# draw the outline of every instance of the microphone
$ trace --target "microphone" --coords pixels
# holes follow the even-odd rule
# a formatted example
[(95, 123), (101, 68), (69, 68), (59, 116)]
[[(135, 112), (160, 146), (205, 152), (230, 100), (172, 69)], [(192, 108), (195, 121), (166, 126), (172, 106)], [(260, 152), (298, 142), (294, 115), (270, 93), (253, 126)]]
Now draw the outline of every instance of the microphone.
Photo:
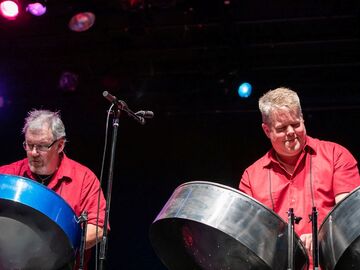
[(154, 113), (151, 111), (144, 111), (143, 110), (136, 112), (135, 115), (150, 119), (154, 117)]
[(120, 109), (127, 108), (127, 104), (123, 101), (122, 100), (118, 100), (115, 96), (111, 95), (108, 91), (104, 91), (103, 94), (103, 95), (107, 100), (116, 105), (120, 107)]
[(114, 96), (109, 93), (110, 92), (104, 91), (103, 94), (104, 97), (109, 101), (118, 107), (118, 109), (123, 111), (127, 113), (129, 117), (131, 117), (142, 125), (144, 125), (146, 121), (145, 120), (146, 116), (147, 118), (151, 118), (153, 117), (153, 113), (149, 111), (139, 111), (141, 112), (139, 115), (130, 110), (125, 102), (121, 100), (119, 100)]

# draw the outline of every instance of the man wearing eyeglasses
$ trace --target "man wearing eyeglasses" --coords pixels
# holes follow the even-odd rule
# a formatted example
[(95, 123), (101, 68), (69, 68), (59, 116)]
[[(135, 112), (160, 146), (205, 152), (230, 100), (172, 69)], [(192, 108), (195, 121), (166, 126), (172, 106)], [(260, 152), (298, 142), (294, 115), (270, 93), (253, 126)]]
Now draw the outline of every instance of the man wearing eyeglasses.
[(100, 208), (99, 215), (97, 215), (98, 199), (98, 193), (101, 188), (98, 179), (91, 170), (77, 162), (68, 158), (63, 152), (66, 140), (65, 128), (58, 112), (53, 112), (46, 110), (33, 110), (28, 113), (23, 130), (25, 137), (23, 144), (27, 157), (11, 164), (0, 167), (0, 174), (8, 174), (22, 176), (40, 182), (60, 195), (73, 209), (76, 215), (79, 216), (86, 210), (88, 214), (88, 222), (86, 238), (86, 249), (89, 249), (96, 244), (96, 232), (98, 235), (98, 239), (101, 239), (103, 230), (105, 207), (106, 203), (102, 192), (100, 192)]

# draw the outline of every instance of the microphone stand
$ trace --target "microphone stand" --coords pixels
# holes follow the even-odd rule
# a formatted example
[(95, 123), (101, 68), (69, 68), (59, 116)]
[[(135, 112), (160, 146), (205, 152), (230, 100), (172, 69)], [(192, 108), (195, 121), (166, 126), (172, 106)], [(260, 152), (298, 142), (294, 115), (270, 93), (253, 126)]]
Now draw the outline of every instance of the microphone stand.
[(119, 100), (108, 92), (104, 90), (103, 96), (115, 105), (114, 108), (113, 129), (112, 136), (111, 151), (108, 180), (107, 186), (106, 199), (106, 204), (104, 224), (102, 240), (100, 244), (99, 259), (99, 270), (103, 270), (106, 258), (107, 245), (108, 231), (108, 227), (110, 212), (111, 199), (113, 179), (114, 169), (115, 153), (116, 147), (119, 122), (121, 111), (126, 112), (129, 117), (135, 120), (139, 123), (143, 125), (145, 124), (145, 118), (152, 118), (154, 114), (150, 111), (140, 111), (136, 113), (130, 110), (125, 102), (121, 100)]
[(115, 109), (113, 123), (113, 128), (111, 148), (111, 152), (109, 170), (108, 180), (107, 187), (106, 206), (104, 223), (102, 240), (100, 244), (99, 259), (99, 269), (101, 270), (105, 269), (104, 265), (106, 258), (107, 245), (108, 229), (109, 218), (110, 212), (110, 208), (112, 188), (114, 167), (115, 153), (117, 138), (120, 114), (120, 108), (115, 106)]

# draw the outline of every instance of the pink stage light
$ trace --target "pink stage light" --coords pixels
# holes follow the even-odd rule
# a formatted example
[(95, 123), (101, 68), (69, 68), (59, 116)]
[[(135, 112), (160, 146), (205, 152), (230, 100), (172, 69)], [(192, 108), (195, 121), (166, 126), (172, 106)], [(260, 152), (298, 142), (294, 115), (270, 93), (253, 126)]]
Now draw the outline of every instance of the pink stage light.
[(18, 2), (7, 0), (6, 1), (2, 1), (0, 4), (0, 12), (2, 16), (10, 20), (12, 20), (16, 18), (19, 13), (19, 7), (17, 3)]
[(74, 15), (70, 20), (68, 25), (71, 30), (77, 32), (82, 32), (87, 30), (92, 27), (95, 21), (95, 14), (91, 12), (82, 12)]
[(41, 16), (46, 13), (46, 6), (39, 2), (35, 2), (27, 5), (26, 10), (28, 12), (35, 16)]

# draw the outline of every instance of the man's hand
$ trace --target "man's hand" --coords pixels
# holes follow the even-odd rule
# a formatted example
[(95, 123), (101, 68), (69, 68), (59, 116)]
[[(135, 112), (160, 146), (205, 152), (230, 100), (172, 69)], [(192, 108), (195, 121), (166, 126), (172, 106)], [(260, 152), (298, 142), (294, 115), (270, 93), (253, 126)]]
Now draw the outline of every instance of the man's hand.
[(313, 248), (312, 238), (312, 234), (304, 234), (300, 236), (300, 238), (308, 253), (312, 256)]
[(335, 196), (335, 203), (337, 204), (338, 203), (346, 197), (349, 193), (342, 193)]
[[(88, 249), (89, 249), (95, 245), (97, 241), (96, 240), (96, 226), (92, 224), (88, 224), (87, 227), (86, 243), (85, 248)], [(103, 234), (103, 228), (99, 227), (98, 228), (98, 242), (101, 242)]]

